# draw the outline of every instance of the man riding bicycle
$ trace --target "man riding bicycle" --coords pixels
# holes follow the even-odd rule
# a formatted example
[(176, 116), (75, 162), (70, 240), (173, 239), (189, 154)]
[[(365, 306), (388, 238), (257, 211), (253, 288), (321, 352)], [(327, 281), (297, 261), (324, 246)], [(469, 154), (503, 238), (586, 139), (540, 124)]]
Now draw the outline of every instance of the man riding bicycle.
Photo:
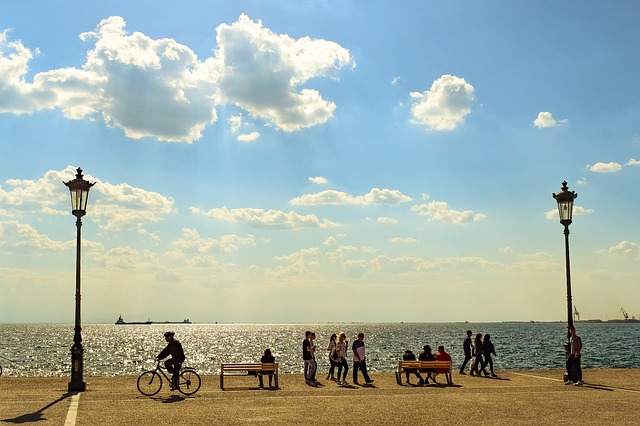
[(167, 346), (160, 352), (156, 358), (158, 361), (171, 355), (171, 358), (167, 359), (164, 364), (168, 372), (173, 374), (172, 377), (172, 390), (177, 387), (179, 374), (181, 366), (185, 359), (183, 348), (180, 342), (174, 339), (174, 332), (169, 331), (164, 333), (164, 337), (167, 342)]

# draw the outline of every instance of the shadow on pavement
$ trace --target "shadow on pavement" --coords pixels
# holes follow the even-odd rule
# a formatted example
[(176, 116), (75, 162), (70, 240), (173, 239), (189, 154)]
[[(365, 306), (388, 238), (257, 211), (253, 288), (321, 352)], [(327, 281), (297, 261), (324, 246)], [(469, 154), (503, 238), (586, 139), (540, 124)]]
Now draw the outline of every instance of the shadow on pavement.
[(17, 424), (24, 423), (46, 420), (44, 416), (44, 411), (58, 403), (63, 401), (74, 394), (67, 392), (57, 399), (38, 410), (32, 413), (24, 414), (14, 418), (8, 419), (3, 419), (2, 422), (13, 423)]
[(167, 398), (162, 399), (162, 403), (173, 403), (182, 401), (186, 400), (184, 399), (186, 398), (180, 395), (174, 395), (176, 394), (172, 395)]

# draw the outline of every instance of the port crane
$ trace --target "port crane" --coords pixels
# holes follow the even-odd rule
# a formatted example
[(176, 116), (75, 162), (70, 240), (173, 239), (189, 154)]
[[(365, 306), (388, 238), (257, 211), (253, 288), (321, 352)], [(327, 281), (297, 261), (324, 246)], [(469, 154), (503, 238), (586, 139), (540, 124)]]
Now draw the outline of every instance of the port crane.
[(576, 306), (574, 304), (574, 320), (576, 321), (580, 321), (580, 315), (579, 311), (578, 311)]
[(624, 320), (628, 320), (629, 319), (629, 315), (628, 314), (624, 309), (624, 308), (623, 309), (622, 306), (620, 310), (624, 318)]

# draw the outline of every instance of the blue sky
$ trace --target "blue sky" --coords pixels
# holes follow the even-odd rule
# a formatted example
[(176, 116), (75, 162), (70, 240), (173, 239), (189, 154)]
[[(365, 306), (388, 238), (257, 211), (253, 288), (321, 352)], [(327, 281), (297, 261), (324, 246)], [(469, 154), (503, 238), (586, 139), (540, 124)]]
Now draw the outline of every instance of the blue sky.
[(82, 231), (83, 322), (113, 322), (116, 318), (213, 322), (443, 321), (566, 320), (564, 236), (552, 195), (565, 179), (578, 194), (570, 237), (573, 298), (582, 318), (621, 318), (620, 308), (640, 316), (640, 235), (636, 224), (640, 165), (640, 70), (637, 2), (555, 1), (523, 2), (499, 1), (278, 1), (100, 2), (88, 8), (78, 1), (4, 1), (0, 8), (0, 322), (73, 322), (76, 226), (65, 185), (79, 166), (93, 183)]

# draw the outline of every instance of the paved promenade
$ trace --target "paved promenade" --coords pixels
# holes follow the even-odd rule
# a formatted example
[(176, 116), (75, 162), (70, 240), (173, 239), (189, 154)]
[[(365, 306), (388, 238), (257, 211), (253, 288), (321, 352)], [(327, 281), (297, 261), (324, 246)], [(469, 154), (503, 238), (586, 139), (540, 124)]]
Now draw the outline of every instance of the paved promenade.
[(317, 388), (307, 386), (300, 375), (283, 374), (280, 378), (280, 391), (258, 389), (255, 377), (231, 377), (225, 380), (226, 391), (219, 390), (219, 376), (205, 376), (200, 392), (191, 397), (186, 397), (165, 387), (154, 397), (144, 397), (136, 389), (136, 377), (85, 377), (88, 391), (70, 396), (66, 391), (68, 378), (30, 378), (0, 377), (0, 424), (37, 423), (41, 425), (205, 425), (214, 424), (233, 425), (248, 424), (261, 425), (328, 424), (354, 424), (359, 416), (361, 424), (383, 425), (438, 424), (450, 425), (463, 424), (508, 425), (519, 424), (636, 425), (640, 418), (640, 369), (584, 370), (585, 386), (564, 386), (561, 371), (543, 371), (499, 372), (499, 379), (470, 377), (454, 373), (454, 385), (397, 386), (393, 373), (371, 373), (375, 381), (371, 386), (338, 387), (333, 381)]

